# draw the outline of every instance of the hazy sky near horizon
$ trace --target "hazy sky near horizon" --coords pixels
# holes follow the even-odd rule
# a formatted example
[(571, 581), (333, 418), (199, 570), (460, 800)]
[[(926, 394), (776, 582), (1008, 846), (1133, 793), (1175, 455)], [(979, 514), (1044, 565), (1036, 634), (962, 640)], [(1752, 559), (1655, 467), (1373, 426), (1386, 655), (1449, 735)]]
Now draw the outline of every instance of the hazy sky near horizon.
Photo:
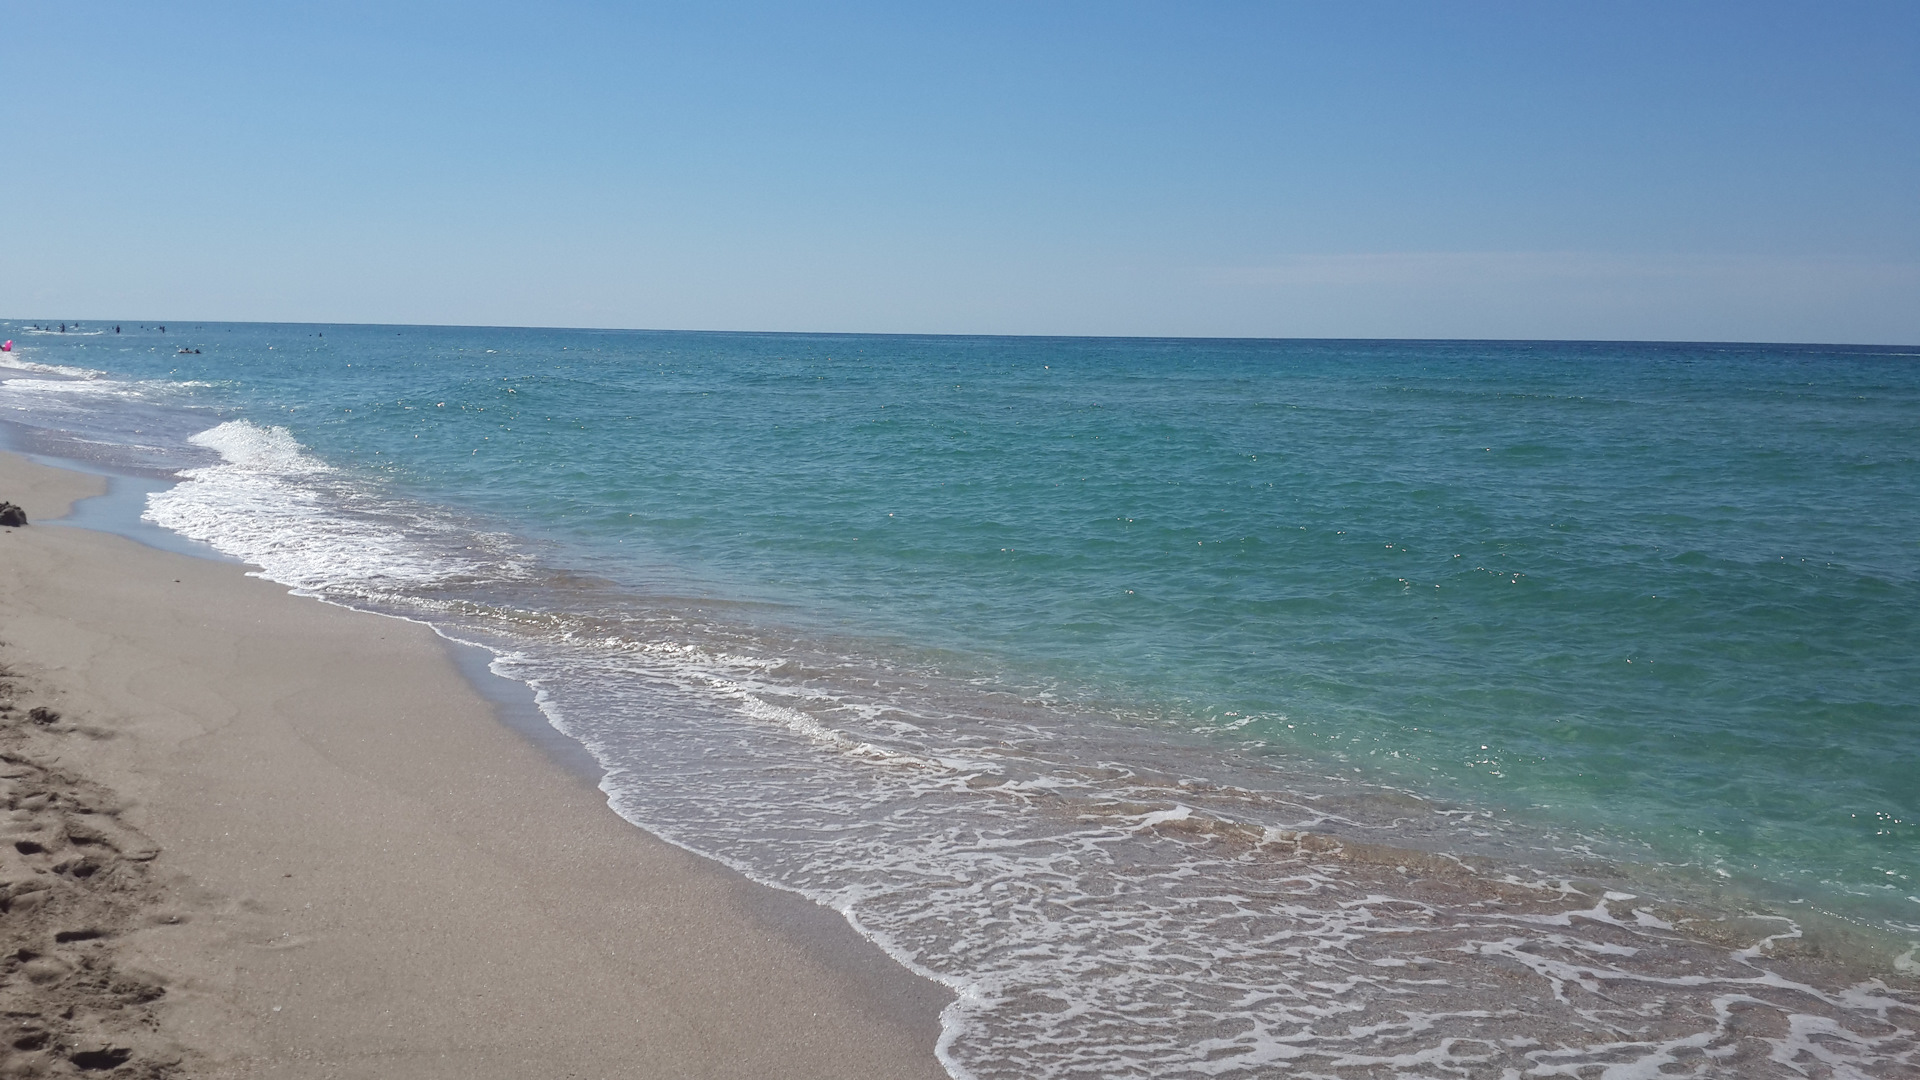
[(273, 320), (843, 331), (1271, 336), (1615, 338), (1920, 343), (1920, 3), (979, 3), (962, 6), (738, 3), (0, 3), (0, 317)]

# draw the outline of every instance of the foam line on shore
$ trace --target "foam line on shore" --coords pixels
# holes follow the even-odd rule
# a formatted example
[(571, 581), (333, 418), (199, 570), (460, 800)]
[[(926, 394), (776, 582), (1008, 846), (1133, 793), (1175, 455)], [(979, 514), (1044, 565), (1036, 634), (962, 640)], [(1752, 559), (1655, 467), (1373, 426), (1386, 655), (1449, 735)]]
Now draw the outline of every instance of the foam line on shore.
[[(72, 746), (68, 767), (93, 768), (137, 800), (172, 880), (192, 880), (193, 930), (163, 948), (175, 1015), (191, 1020), (216, 1077), (250, 1075), (269, 1065), (299, 1077), (378, 1058), (415, 1076), (515, 1076), (583, 1069), (704, 1074), (935, 1076), (942, 988), (914, 977), (846, 929), (836, 914), (687, 854), (608, 813), (603, 797), (525, 745), (542, 741), (463, 717), (509, 718), (475, 692), (473, 665), (491, 662), (431, 634), (423, 624), (289, 598), (282, 587), (245, 576), (231, 563), (136, 547), (101, 529), (33, 529), (12, 532), (13, 557), (0, 571), (7, 639), (47, 671), (65, 671), (68, 711), (112, 736)], [(293, 943), (262, 968), (234, 943), (280, 940)], [(554, 933), (586, 950), (566, 965), (528, 952), (561, 943)], [(0, 455), (9, 490), (32, 465), (16, 455)], [(39, 522), (56, 516), (47, 498), (33, 498)], [(386, 1022), (360, 1015), (385, 1003)], [(436, 970), (401, 970), (421, 960)]]

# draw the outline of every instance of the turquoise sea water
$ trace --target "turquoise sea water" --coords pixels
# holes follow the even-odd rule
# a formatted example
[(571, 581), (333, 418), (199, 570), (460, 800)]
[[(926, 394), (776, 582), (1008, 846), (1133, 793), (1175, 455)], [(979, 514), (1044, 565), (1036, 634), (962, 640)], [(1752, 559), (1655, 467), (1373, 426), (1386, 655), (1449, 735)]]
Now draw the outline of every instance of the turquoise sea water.
[[(1100, 933), (1140, 933), (1147, 952), (1227, 955), (1273, 909), (1202, 931), (1168, 913), (1214, 902), (1145, 883), (1244, 870), (1247, 850), (1186, 839), (1171, 863), (1144, 834), (1202, 817), (1259, 830), (1358, 836), (1466, 860), (1501, 880), (1600, 880), (1567, 903), (1604, 888), (1826, 927), (1862, 971), (1909, 972), (1920, 921), (1920, 350), (1796, 346), (944, 338), (201, 324), (31, 334), (15, 320), (16, 370), (0, 370), (0, 413), (25, 447), (189, 475), (150, 509), (155, 521), (263, 565), (270, 577), (340, 601), (407, 613), (489, 646), (607, 766), (614, 806), (672, 839), (840, 907), (899, 957), (980, 1000), (949, 1023), (949, 1067), (982, 1075), (1198, 1074), (1279, 1068), (1293, 1044), (1223, 1005), (1166, 1005), (1167, 985), (1068, 992), (1113, 958), (1061, 975), (1004, 958), (1074, 936), (1074, 915), (1014, 903), (956, 931), (954, 847), (1058, 850), (1031, 866), (995, 865), (1016, 890), (1057, 873), (1092, 805), (1132, 818), (1100, 841), (1101, 885), (1070, 873), (1053, 886), (1140, 904)], [(1242, 1000), (1275, 947), (1264, 929), (1223, 984)], [(1145, 1051), (1098, 1018), (1156, 1016)], [(1899, 1055), (1879, 1042), (1854, 1063), (1871, 1074)], [(1368, 1069), (1441, 1068), (1377, 1054)], [(1095, 1018), (1066, 1033), (1061, 1013)]]

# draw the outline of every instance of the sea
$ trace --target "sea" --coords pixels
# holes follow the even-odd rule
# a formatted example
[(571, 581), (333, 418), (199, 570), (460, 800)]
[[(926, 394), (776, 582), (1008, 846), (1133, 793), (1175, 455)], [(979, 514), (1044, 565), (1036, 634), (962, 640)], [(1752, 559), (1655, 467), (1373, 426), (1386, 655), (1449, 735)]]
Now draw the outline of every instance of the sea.
[(549, 724), (593, 756), (612, 810), (668, 841), (831, 908), (902, 965), (951, 989), (937, 1053), (954, 1078), (1181, 1077), (1920, 1077), (1920, 348), (1675, 343), (1215, 340), (711, 333), (461, 327), (68, 322), (0, 319), (0, 426), (9, 449), (109, 474), (129, 529), (225, 558), (320, 601), (421, 621), (490, 655), (494, 675), (526, 684)]

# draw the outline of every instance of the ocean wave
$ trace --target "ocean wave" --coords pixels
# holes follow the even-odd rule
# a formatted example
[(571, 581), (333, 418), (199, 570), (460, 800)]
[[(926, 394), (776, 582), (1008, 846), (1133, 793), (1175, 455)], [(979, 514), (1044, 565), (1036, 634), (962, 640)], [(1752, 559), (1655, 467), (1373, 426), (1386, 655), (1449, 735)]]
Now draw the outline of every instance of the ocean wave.
[(24, 394), (63, 394), (118, 397), (131, 399), (144, 396), (146, 391), (140, 384), (104, 378), (11, 378), (0, 381), (0, 387), (9, 392)]
[(370, 598), (482, 576), (510, 576), (512, 568), (498, 560), (454, 552), (475, 547), (475, 534), (394, 500), (308, 454), (287, 428), (234, 419), (194, 435), (188, 441), (221, 454), (222, 463), (179, 471), (182, 483), (149, 496), (145, 519), (260, 567), (259, 574), (308, 594)]
[(92, 380), (108, 377), (106, 372), (86, 368), (40, 363), (23, 359), (18, 353), (0, 353), (0, 368), (9, 369), (40, 374), (62, 376), (66, 378)]

